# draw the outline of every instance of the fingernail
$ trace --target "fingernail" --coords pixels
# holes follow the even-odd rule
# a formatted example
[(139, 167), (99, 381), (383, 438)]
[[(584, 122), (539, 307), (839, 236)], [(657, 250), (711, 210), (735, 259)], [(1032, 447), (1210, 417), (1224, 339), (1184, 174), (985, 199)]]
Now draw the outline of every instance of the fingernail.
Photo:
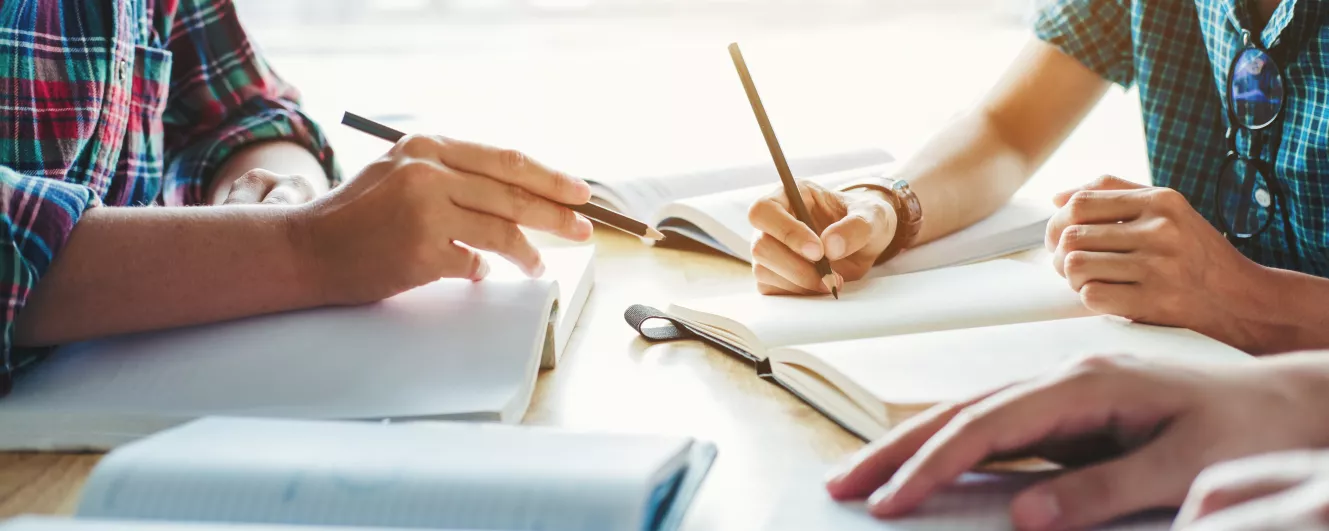
[(837, 466), (829, 471), (824, 478), (824, 482), (828, 485), (835, 485), (842, 481), (844, 477), (848, 475), (853, 468), (854, 463), (846, 463)]
[(870, 496), (866, 502), (867, 506), (873, 514), (882, 514), (889, 509), (889, 505), (899, 489), (899, 484), (894, 476), (887, 484), (878, 489)]
[(489, 274), (490, 270), (489, 266), (487, 261), (481, 260), (475, 272), (473, 280), (478, 281), (483, 280)]
[(1060, 516), (1060, 508), (1056, 497), (1051, 493), (1036, 487), (1020, 495), (1012, 502), (1011, 515), (1013, 523), (1020, 529), (1046, 529), (1051, 527)]
[(835, 273), (836, 286), (840, 291), (844, 290), (845, 281), (843, 276), (838, 273)]
[(539, 262), (536, 266), (532, 271), (532, 277), (539, 277), (544, 275), (546, 271), (546, 267), (543, 262)]
[(821, 250), (820, 246), (813, 242), (808, 242), (803, 245), (801, 249), (802, 254), (809, 260), (819, 260), (821, 257)]
[(828, 237), (825, 243), (826, 247), (826, 253), (828, 258), (834, 260), (842, 258), (846, 245), (843, 237), (836, 235)]

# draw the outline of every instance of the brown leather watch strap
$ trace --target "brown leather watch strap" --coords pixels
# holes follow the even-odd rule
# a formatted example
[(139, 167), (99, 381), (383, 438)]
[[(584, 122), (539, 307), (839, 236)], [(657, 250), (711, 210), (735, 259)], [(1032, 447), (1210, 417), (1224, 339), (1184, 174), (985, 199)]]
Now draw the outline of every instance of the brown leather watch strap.
[(923, 215), (921, 203), (906, 181), (880, 176), (875, 176), (852, 182), (840, 189), (844, 191), (863, 189), (881, 192), (894, 209), (897, 219), (896, 232), (891, 242), (875, 262), (881, 264), (911, 247), (922, 227)]

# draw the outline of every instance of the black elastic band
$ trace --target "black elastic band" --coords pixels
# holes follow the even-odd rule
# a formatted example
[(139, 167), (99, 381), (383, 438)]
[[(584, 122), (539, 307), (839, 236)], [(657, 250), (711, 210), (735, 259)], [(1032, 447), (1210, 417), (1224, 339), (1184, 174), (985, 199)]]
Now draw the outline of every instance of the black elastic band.
[[(696, 334), (667, 314), (653, 307), (642, 305), (633, 305), (626, 310), (624, 316), (627, 323), (645, 339), (655, 342), (698, 338)], [(647, 327), (645, 323), (657, 320), (657, 324)]]

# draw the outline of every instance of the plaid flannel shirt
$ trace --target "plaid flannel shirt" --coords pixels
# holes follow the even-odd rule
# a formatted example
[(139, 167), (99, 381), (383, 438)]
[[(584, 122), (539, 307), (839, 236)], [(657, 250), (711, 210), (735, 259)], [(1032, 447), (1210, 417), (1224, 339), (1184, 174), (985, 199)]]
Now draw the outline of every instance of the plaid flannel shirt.
[(203, 204), (209, 178), (228, 156), (251, 143), (280, 139), (301, 143), (320, 159), (329, 177), (337, 177), (331, 150), (316, 124), (299, 110), (297, 91), (279, 80), (248, 40), (230, 0), (0, 0), (0, 224), (0, 290), (6, 307), (0, 317), (0, 397), (6, 392), (14, 370), (40, 356), (41, 350), (12, 348), (14, 320), (86, 210), (100, 204), (117, 206), (188, 205)]
[[(1214, 204), (1216, 175), (1221, 171), (1227, 149), (1224, 90), (1231, 61), (1243, 47), (1241, 27), (1257, 34), (1244, 0), (1053, 0), (1041, 9), (1035, 23), (1035, 35), (1076, 59), (1102, 77), (1124, 87), (1138, 86), (1153, 182), (1180, 191), (1202, 215), (1222, 231)], [(1329, 277), (1329, 30), (1324, 23), (1329, 6), (1318, 0), (1283, 0), (1258, 37), (1282, 67), (1287, 89), (1281, 126), (1273, 128), (1262, 159), (1271, 162), (1275, 173), (1288, 190), (1283, 216), (1290, 216), (1292, 232), (1300, 250), (1300, 263), (1290, 255), (1281, 221), (1275, 221), (1263, 235), (1238, 247), (1248, 258), (1265, 265)], [(1250, 155), (1249, 135), (1238, 135), (1238, 149)]]

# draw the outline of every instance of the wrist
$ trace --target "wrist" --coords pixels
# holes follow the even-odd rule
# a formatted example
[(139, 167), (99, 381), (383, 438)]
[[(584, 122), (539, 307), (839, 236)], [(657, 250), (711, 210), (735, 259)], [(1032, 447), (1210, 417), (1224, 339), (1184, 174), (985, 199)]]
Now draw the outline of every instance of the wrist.
[(846, 192), (866, 191), (875, 193), (874, 199), (882, 199), (886, 204), (894, 223), (888, 223), (891, 232), (883, 237), (888, 238), (888, 243), (874, 263), (880, 264), (896, 256), (913, 245), (921, 231), (923, 215), (921, 202), (906, 181), (877, 175), (849, 183), (842, 190)]
[(286, 241), (287, 260), (293, 267), (297, 284), (297, 290), (310, 300), (313, 306), (325, 306), (339, 303), (332, 290), (332, 283), (327, 280), (329, 276), (324, 269), (325, 262), (317, 251), (315, 232), (315, 212), (307, 204), (295, 207), (283, 208), (282, 225)]
[(1298, 292), (1303, 288), (1297, 286), (1297, 273), (1268, 267), (1246, 260), (1245, 267), (1239, 273), (1239, 282), (1228, 283), (1223, 291), (1227, 294), (1221, 303), (1232, 315), (1230, 326), (1237, 340), (1235, 346), (1249, 353), (1258, 355), (1285, 352), (1302, 348), (1307, 344), (1304, 338), (1306, 325), (1312, 321), (1301, 315), (1294, 302), (1283, 294)]

